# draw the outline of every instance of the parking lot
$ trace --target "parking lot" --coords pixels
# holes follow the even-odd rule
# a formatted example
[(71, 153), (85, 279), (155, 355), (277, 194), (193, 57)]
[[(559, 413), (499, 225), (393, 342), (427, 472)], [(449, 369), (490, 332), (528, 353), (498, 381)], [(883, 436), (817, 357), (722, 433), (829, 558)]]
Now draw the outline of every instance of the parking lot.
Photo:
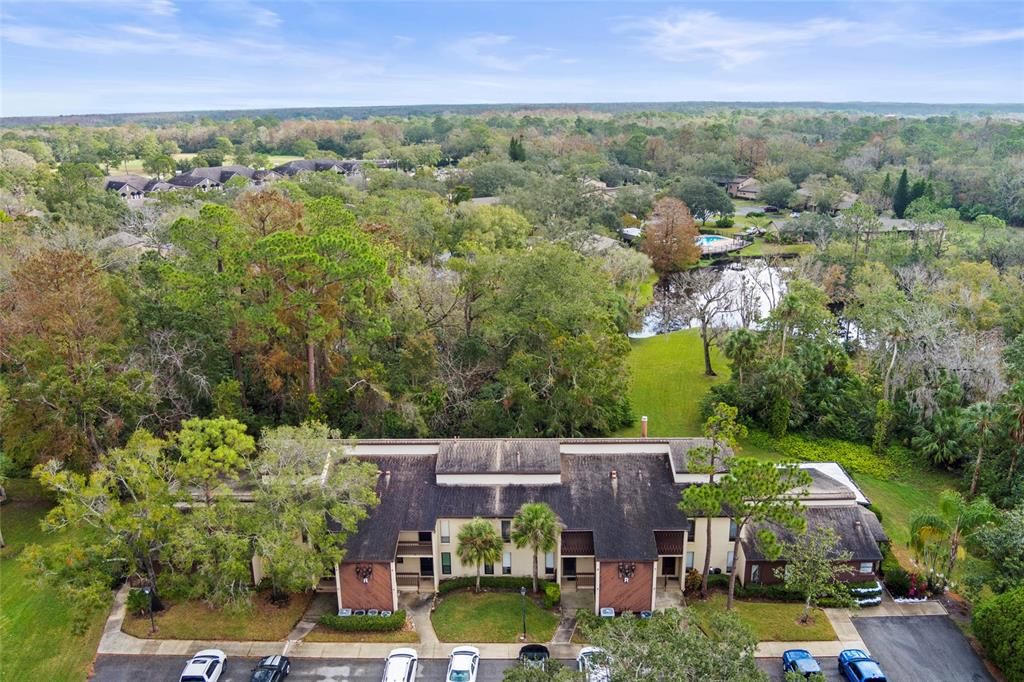
[[(100, 655), (97, 660), (94, 676), (90, 678), (95, 682), (177, 682), (186, 661), (185, 657), (169, 656), (126, 656)], [(288, 682), (379, 682), (383, 673), (383, 660), (321, 659), (291, 658), (292, 668)], [(222, 682), (249, 682), (251, 670), (258, 660), (254, 658), (229, 658)], [(501, 682), (505, 669), (513, 665), (515, 661), (481, 660), (478, 682)], [(447, 664), (447, 660), (421, 660), (418, 679), (426, 681), (444, 680)], [(574, 662), (563, 661), (572, 666)]]
[(854, 625), (872, 654), (879, 662), (890, 680), (901, 682), (992, 682), (993, 679), (964, 636), (952, 621), (946, 616), (892, 617), (852, 618)]

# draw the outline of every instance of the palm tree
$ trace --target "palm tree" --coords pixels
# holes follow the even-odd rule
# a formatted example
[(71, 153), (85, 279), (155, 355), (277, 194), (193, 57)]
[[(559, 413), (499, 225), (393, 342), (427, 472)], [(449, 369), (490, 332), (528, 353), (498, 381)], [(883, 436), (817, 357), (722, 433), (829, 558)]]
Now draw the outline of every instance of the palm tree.
[(530, 547), (533, 553), (533, 592), (538, 593), (538, 555), (540, 551), (548, 552), (555, 550), (559, 525), (557, 517), (551, 508), (546, 503), (527, 503), (522, 505), (513, 519), (510, 536), (512, 541), (517, 548)]
[(966, 411), (968, 422), (974, 429), (974, 437), (977, 444), (977, 451), (969, 494), (973, 497), (976, 494), (981, 464), (985, 450), (993, 433), (998, 428), (998, 414), (996, 409), (990, 402), (979, 402), (968, 407)]
[(749, 329), (741, 328), (730, 333), (723, 344), (723, 352), (732, 363), (733, 369), (737, 372), (739, 385), (744, 385), (744, 369), (752, 365), (756, 359), (759, 351), (759, 337)]
[(927, 556), (937, 547), (944, 548), (947, 552), (945, 559), (945, 576), (949, 578), (957, 560), (963, 557), (962, 543), (965, 539), (985, 525), (992, 522), (997, 518), (998, 510), (984, 495), (969, 501), (958, 491), (946, 490), (941, 493), (938, 512), (914, 512), (911, 516), (910, 523), (911, 544), (920, 556)]
[(474, 565), (476, 569), (476, 584), (475, 589), (478, 593), (480, 589), (480, 566), (485, 563), (494, 563), (501, 560), (503, 545), (502, 538), (494, 527), (489, 521), (476, 517), (464, 525), (457, 534), (457, 554), (462, 563)]

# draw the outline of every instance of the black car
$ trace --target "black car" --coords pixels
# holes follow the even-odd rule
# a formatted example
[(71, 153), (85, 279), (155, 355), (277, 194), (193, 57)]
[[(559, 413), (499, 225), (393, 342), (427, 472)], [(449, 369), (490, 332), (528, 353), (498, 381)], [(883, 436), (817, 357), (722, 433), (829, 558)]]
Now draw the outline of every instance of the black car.
[(537, 644), (530, 644), (522, 647), (519, 653), (519, 660), (524, 666), (543, 669), (550, 656), (550, 652), (545, 646)]
[(287, 657), (279, 655), (264, 657), (253, 670), (250, 680), (252, 682), (279, 682), (285, 679), (290, 672), (290, 662)]

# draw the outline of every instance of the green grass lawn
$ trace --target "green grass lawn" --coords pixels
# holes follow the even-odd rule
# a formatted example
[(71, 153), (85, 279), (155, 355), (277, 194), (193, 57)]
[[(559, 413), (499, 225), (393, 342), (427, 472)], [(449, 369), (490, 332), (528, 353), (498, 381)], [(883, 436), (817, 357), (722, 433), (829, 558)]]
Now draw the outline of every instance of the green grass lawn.
[[(735, 600), (734, 609), (739, 617), (752, 628), (759, 641), (829, 641), (837, 639), (835, 633), (826, 615), (819, 609), (813, 610), (810, 622), (805, 625), (798, 622), (803, 610), (803, 604)], [(725, 611), (726, 595), (721, 593), (714, 593), (705, 601), (694, 601), (688, 604), (699, 620), (714, 610)]]
[(0, 553), (0, 680), (81, 681), (87, 677), (107, 614), (104, 610), (93, 615), (84, 634), (73, 634), (68, 605), (37, 585), (33, 573), (19, 562), (18, 558), (26, 544), (45, 544), (68, 538), (67, 534), (43, 534), (38, 523), (51, 505), (33, 480), (10, 480), (7, 486), (9, 501), (0, 511), (4, 537), (8, 545)]
[(637, 420), (635, 424), (620, 431), (617, 436), (627, 437), (640, 435), (640, 416), (649, 416), (649, 436), (694, 436), (700, 434), (702, 425), (699, 412), (699, 400), (713, 384), (728, 379), (730, 371), (725, 359), (716, 348), (712, 348), (712, 365), (718, 377), (705, 377), (701, 342), (698, 330), (684, 330), (667, 334), (631, 341), (631, 351), (628, 361), (632, 378), (630, 395)]
[(269, 591), (253, 596), (253, 606), (251, 611), (234, 613), (223, 609), (214, 609), (200, 601), (190, 601), (173, 604), (155, 616), (157, 632), (150, 636), (151, 623), (147, 615), (129, 614), (123, 623), (122, 631), (140, 638), (171, 639), (204, 639), (270, 641), (283, 640), (294, 627), (308, 607), (313, 593), (292, 595), (287, 606), (279, 607), (269, 601)]
[[(124, 173), (143, 173), (143, 159), (132, 159), (116, 168), (111, 168), (111, 174)], [(289, 161), (302, 158), (303, 157), (292, 155), (270, 155), (269, 167), (274, 167), (280, 165)], [(195, 153), (180, 153), (172, 155), (175, 161), (189, 159), (195, 156)], [(234, 160), (229, 156), (224, 163), (228, 164), (233, 164)]]
[[(522, 598), (518, 593), (504, 592), (486, 592), (478, 594), (468, 591), (459, 591), (445, 595), (432, 616), (432, 621), (437, 637), (443, 642), (517, 642), (522, 628)], [(549, 610), (544, 609), (528, 596), (527, 601), (527, 628), (528, 640), (532, 642), (546, 642), (551, 640), (560, 618)]]

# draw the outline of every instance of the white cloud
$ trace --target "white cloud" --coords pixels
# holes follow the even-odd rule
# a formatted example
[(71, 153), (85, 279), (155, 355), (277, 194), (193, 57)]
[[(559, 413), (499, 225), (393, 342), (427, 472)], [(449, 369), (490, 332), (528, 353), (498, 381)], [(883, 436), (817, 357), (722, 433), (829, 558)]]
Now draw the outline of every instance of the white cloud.
[(924, 31), (890, 23), (884, 20), (869, 21), (821, 17), (786, 23), (732, 18), (710, 11), (677, 11), (654, 17), (628, 20), (619, 27), (620, 31), (634, 34), (645, 49), (668, 61), (679, 62), (712, 61), (727, 69), (732, 69), (804, 48), (855, 47), (883, 44), (925, 48), (964, 47), (1024, 40), (1024, 27), (1008, 27), (1000, 29)]
[(251, 12), (249, 16), (253, 23), (264, 28), (275, 28), (281, 24), (282, 20), (280, 16), (275, 12), (267, 8), (254, 6), (249, 11)]
[(172, 0), (148, 0), (148, 2), (143, 2), (139, 7), (144, 10), (148, 10), (150, 13), (161, 16), (172, 16), (177, 12), (177, 8)]
[(450, 44), (447, 49), (449, 53), (473, 65), (495, 70), (506, 71), (515, 71), (520, 69), (523, 61), (501, 55), (494, 49), (506, 45), (512, 42), (511, 36), (488, 33), (460, 39)]

